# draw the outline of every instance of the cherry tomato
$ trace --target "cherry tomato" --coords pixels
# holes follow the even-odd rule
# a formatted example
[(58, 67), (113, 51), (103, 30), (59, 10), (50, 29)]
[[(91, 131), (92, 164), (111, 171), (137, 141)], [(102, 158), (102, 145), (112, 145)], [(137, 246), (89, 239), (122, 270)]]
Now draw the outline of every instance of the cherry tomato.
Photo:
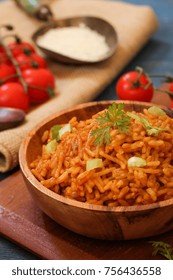
[(170, 108), (172, 108), (173, 110), (173, 98), (171, 101)]
[(22, 42), (18, 43), (14, 42), (12, 42), (8, 44), (9, 49), (10, 48), (13, 55), (15, 57), (21, 54), (35, 53), (35, 49), (32, 44), (31, 44), (27, 42)]
[(12, 82), (17, 81), (17, 77), (11, 77), (10, 79), (10, 76), (12, 76), (16, 74), (16, 72), (15, 67), (11, 65), (11, 66), (7, 64), (0, 64), (0, 85), (1, 83)]
[(173, 81), (171, 84), (170, 82), (169, 91), (173, 93)]
[[(170, 82), (169, 90), (172, 94), (173, 92), (173, 81), (171, 84)], [(170, 107), (171, 108), (173, 109), (173, 95), (172, 97)]]
[[(173, 82), (171, 82), (169, 87), (169, 91), (173, 94)], [(173, 95), (172, 98), (170, 106), (173, 110)]]
[(41, 68), (37, 68), (39, 69), (29, 69), (22, 71), (22, 76), (24, 80), (29, 87), (28, 88), (28, 92), (30, 100), (30, 101), (32, 104), (36, 104), (41, 103), (49, 99), (50, 96), (53, 95), (55, 86), (55, 79), (52, 73), (47, 69)]
[(4, 63), (10, 65), (12, 65), (11, 61), (6, 54), (7, 53), (0, 53), (0, 64)]
[(20, 69), (23, 70), (30, 68), (46, 68), (47, 66), (46, 60), (41, 56), (35, 53), (33, 53), (29, 55), (21, 54), (15, 57), (16, 60), (19, 64)]
[(138, 72), (140, 71), (131, 71), (133, 72), (128, 72), (121, 76), (118, 81), (115, 88), (117, 94), (120, 99), (124, 100), (128, 100), (141, 101), (148, 102), (152, 99), (154, 91), (153, 85), (151, 84), (149, 78), (143, 73)]
[(0, 45), (0, 53), (5, 53), (5, 52), (4, 48)]
[(1, 86), (0, 87), (0, 106), (5, 107), (16, 108), (21, 109), (25, 111), (29, 108), (29, 96), (28, 94), (24, 92), (24, 89), (22, 85), (18, 83), (7, 83)]

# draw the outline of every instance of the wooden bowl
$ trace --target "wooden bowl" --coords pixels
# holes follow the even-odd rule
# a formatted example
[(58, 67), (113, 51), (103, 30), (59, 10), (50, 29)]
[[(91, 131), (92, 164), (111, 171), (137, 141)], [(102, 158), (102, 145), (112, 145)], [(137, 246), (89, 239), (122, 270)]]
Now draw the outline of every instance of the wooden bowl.
[[(77, 116), (79, 120), (84, 120), (91, 117), (95, 113), (108, 107), (113, 102), (117, 103), (121, 101), (102, 101), (100, 102), (92, 102), (80, 105), (68, 110), (65, 110), (53, 115), (44, 121), (29, 133), (22, 143), (19, 154), (19, 160), (24, 179), (29, 191), (37, 204), (46, 214), (58, 223), (72, 231), (85, 236), (99, 239), (120, 240), (125, 239), (123, 240), (142, 238), (157, 235), (173, 229), (173, 199), (168, 200), (147, 205), (135, 206), (125, 206), (112, 207), (92, 205), (69, 199), (57, 194), (43, 186), (32, 174), (29, 168), (29, 164), (35, 159), (37, 155), (41, 153), (41, 134), (47, 129), (58, 123), (67, 123), (73, 116)], [(150, 107), (152, 103), (145, 103), (124, 101), (125, 108), (129, 110), (141, 111), (144, 108)]]

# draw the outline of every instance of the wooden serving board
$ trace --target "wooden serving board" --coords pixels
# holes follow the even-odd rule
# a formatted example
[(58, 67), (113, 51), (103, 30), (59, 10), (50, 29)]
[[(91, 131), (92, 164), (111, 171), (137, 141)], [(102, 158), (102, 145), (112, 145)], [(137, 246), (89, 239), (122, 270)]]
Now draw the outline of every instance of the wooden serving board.
[(114, 259), (119, 260), (125, 260), (136, 259), (134, 260), (163, 259), (159, 256), (155, 257), (152, 256), (152, 245), (147, 241), (154, 240), (161, 240), (169, 243), (173, 246), (173, 231), (167, 233), (157, 237), (140, 240), (120, 241), (112, 241), (96, 240), (84, 237), (74, 233), (58, 225), (42, 212), (36, 205), (32, 199), (24, 183), (20, 170), (19, 170), (0, 183), (0, 230), (4, 236), (37, 255), (43, 259), (70, 260), (85, 260), (89, 259), (98, 260), (105, 259), (110, 260)]
[[(154, 257), (152, 255), (152, 245), (147, 241), (155, 240), (167, 242), (173, 246), (173, 231), (164, 234), (160, 236), (148, 238), (148, 239), (124, 241), (113, 241), (95, 240), (81, 236), (70, 231), (57, 224), (47, 216), (37, 207), (35, 202), (32, 199), (26, 187), (20, 170), (18, 170), (2, 181), (0, 183), (0, 233), (9, 239), (37, 255), (43, 259), (71, 260), (76, 259), (80, 260), (89, 259), (97, 260), (106, 259), (126, 260), (135, 259), (133, 260), (164, 259), (160, 256)], [(153, 101), (165, 100), (165, 94), (157, 92), (156, 93)], [(168, 88), (164, 86), (163, 89)]]

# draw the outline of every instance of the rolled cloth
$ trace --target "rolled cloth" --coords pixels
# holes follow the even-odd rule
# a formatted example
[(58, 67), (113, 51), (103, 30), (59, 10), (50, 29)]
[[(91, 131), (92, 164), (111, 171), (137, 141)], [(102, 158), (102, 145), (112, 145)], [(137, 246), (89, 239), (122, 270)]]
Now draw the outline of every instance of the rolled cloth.
[[(158, 20), (154, 12), (151, 7), (129, 4), (124, 2), (120, 2), (91, 0), (75, 0), (71, 1), (67, 0), (52, 1), (50, 5), (55, 18), (59, 19), (67, 17), (87, 15), (100, 17), (110, 22), (116, 30), (118, 35), (118, 47), (114, 55), (106, 61), (92, 65), (74, 66), (76, 65), (66, 65), (48, 60), (48, 68), (52, 71), (56, 78), (56, 96), (49, 101), (38, 106), (26, 115), (26, 121), (19, 127), (0, 132), (0, 172), (6, 172), (18, 165), (18, 154), (20, 145), (22, 140), (31, 129), (45, 118), (56, 112), (69, 107), (95, 99), (117, 75), (136, 55), (146, 43), (158, 27)], [(9, 23), (13, 25), (17, 34), (25, 41), (31, 41), (31, 35), (43, 24), (35, 19), (30, 17), (17, 7), (13, 1), (8, 1), (0, 4), (0, 12), (1, 24), (5, 23)]]

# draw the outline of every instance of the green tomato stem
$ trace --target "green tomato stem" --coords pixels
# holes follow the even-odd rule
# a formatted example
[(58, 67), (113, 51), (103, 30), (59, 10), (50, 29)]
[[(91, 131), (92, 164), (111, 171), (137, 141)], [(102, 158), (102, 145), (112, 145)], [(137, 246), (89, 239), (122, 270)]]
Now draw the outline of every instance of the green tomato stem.
[(168, 94), (172, 99), (173, 97), (173, 92), (171, 92), (167, 90), (163, 90), (159, 88), (158, 88), (155, 90)]
[(160, 74), (156, 75), (158, 74), (150, 74), (149, 76), (153, 78), (164, 78), (165, 80), (164, 81), (168, 83), (169, 83), (173, 82), (173, 76), (169, 75)]
[(3, 83), (7, 82), (9, 79), (14, 78), (19, 76), (16, 74), (12, 74), (14, 75), (10, 75), (5, 78), (1, 80), (0, 81), (0, 85), (5, 84)]
[(21, 71), (19, 66), (17, 62), (13, 56), (13, 55), (10, 49), (4, 42), (4, 38), (10, 37), (14, 36), (12, 37), (17, 38), (19, 37), (16, 35), (8, 35), (10, 36), (6, 35), (8, 36), (0, 36), (0, 45), (2, 45), (2, 46), (6, 52), (7, 55), (11, 62), (14, 66), (16, 70), (17, 75), (23, 87), (25, 93), (28, 93), (28, 87), (23, 78), (22, 77)]

